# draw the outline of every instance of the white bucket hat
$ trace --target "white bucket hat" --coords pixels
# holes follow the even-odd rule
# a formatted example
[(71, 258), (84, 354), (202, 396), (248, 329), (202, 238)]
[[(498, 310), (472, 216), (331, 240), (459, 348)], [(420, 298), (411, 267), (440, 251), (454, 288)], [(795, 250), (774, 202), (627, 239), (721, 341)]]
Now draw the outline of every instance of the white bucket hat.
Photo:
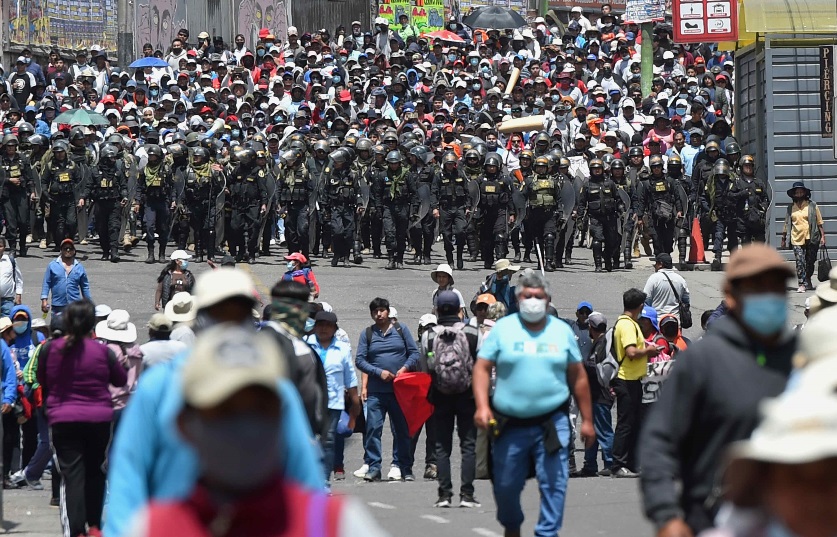
[(499, 273), (505, 271), (509, 271), (516, 272), (520, 270), (521, 266), (512, 265), (510, 260), (506, 259), (498, 259), (494, 264), (495, 273)]
[(170, 260), (174, 261), (179, 260), (186, 260), (191, 259), (192, 256), (184, 250), (175, 250), (170, 256)]
[(130, 314), (125, 310), (116, 309), (112, 311), (108, 316), (107, 320), (98, 322), (95, 330), (97, 338), (105, 339), (105, 340), (122, 343), (132, 343), (136, 341), (137, 337), (136, 326), (130, 322)]
[(450, 283), (454, 284), (453, 271), (450, 265), (446, 263), (443, 263), (438, 266), (436, 270), (432, 271), (430, 275), (432, 280), (437, 283), (437, 277), (439, 273), (447, 274), (450, 279)]
[(173, 322), (188, 322), (193, 320), (197, 314), (194, 305), (194, 299), (190, 293), (183, 291), (175, 294), (166, 305), (165, 310), (166, 317)]

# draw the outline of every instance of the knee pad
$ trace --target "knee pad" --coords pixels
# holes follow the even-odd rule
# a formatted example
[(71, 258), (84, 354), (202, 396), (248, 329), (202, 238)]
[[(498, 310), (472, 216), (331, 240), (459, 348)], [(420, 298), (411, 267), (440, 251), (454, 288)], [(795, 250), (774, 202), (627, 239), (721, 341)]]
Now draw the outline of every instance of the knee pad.
[(545, 238), (547, 242), (551, 243), (555, 241), (556, 239), (556, 235), (549, 233), (551, 234), (547, 234)]
[(499, 234), (495, 234), (495, 242), (502, 242), (506, 240), (506, 238), (505, 234), (501, 233), (497, 233)]

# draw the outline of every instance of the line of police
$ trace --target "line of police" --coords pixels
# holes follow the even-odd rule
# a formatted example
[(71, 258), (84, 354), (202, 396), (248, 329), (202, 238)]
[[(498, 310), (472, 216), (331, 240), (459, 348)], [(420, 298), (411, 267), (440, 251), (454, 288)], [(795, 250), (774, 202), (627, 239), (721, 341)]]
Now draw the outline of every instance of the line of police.
[[(226, 241), (234, 258), (254, 262), (257, 254), (268, 255), (273, 221), (284, 216), (289, 252), (332, 254), (331, 265), (361, 263), (365, 250), (381, 259), (383, 239), (390, 269), (402, 268), (408, 240), (415, 252), (414, 263), (429, 264), (438, 221), (448, 264), (463, 270), (466, 246), (470, 263), (481, 257), (486, 268), (507, 255), (510, 239), (517, 259), (529, 262), (534, 249), (548, 272), (570, 263), (574, 237), (590, 233), (596, 271), (620, 269), (620, 253), (628, 269), (640, 238), (654, 243), (654, 253), (671, 253), (676, 240), (681, 264), (687, 262), (686, 250), (694, 215), (698, 215), (706, 248), (711, 237), (718, 269), (724, 238), (732, 251), (741, 243), (764, 240), (769, 196), (763, 180), (756, 178), (754, 160), (731, 141), (722, 155), (718, 142), (710, 139), (694, 164), (692, 176), (684, 175), (680, 156), (645, 155), (642, 147), (630, 147), (627, 162), (607, 154), (601, 159), (582, 149), (564, 155), (543, 132), (535, 137), (531, 149), (518, 153), (520, 168), (508, 174), (498, 153), (489, 153), (483, 140), (473, 138), (461, 145), (461, 157), (451, 149), (439, 155), (430, 152), (413, 132), (385, 131), (379, 142), (354, 136), (310, 141), (298, 133), (284, 139), (277, 159), (267, 152), (267, 140), (260, 135), (225, 152), (221, 145), (196, 133), (174, 135), (164, 149), (153, 138), (132, 153), (124, 137), (114, 133), (94, 153), (84, 130), (78, 126), (49, 145), (45, 137), (25, 131), (2, 138), (0, 193), (9, 244), (18, 245), (18, 255), (26, 255), (26, 237), (31, 227), (38, 241), (47, 222), (46, 239), (56, 244), (86, 228), (90, 205), (105, 260), (119, 261), (120, 232), (135, 236), (137, 220), (142, 213), (149, 261), (164, 260), (169, 237), (182, 249), (192, 240), (198, 254), (213, 258)], [(147, 163), (139, 169), (138, 153), (146, 155)]]

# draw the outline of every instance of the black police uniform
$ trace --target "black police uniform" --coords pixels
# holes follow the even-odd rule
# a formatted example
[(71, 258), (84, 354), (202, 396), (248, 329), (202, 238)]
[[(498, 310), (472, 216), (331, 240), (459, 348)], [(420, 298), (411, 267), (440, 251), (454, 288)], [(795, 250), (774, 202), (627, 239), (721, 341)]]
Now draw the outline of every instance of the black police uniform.
[(80, 195), (86, 205), (93, 201), (95, 223), (104, 259), (118, 260), (119, 233), (121, 228), (122, 207), (127, 201), (128, 194), (127, 187), (128, 180), (123, 166), (118, 166), (115, 160), (102, 159), (89, 176), (87, 184), (82, 190)]
[(196, 254), (202, 260), (204, 249), (210, 259), (214, 259), (215, 253), (215, 227), (218, 219), (221, 215), (215, 202), (224, 191), (224, 179), (220, 173), (212, 169), (208, 162), (197, 169), (193, 166), (189, 166), (185, 172), (184, 205), (189, 215), (188, 226), (181, 226), (181, 241), (185, 242), (184, 233), (187, 237), (190, 227), (194, 237)]
[(389, 262), (388, 268), (394, 268), (403, 264), (403, 259), (406, 243), (410, 214), (411, 201), (416, 196), (416, 185), (415, 176), (403, 164), (398, 171), (391, 171), (388, 166), (378, 177), (376, 182), (373, 186), (373, 197), (377, 200), (375, 204), (383, 208), (382, 213), (383, 227)]
[(606, 270), (611, 271), (614, 252), (618, 252), (617, 214), (618, 196), (615, 183), (602, 175), (598, 177), (591, 175), (590, 180), (582, 193), (581, 207), (589, 216), (590, 230), (595, 267), (596, 271), (601, 271), (603, 257)]
[(315, 182), (308, 170), (307, 165), (298, 158), (296, 164), (282, 171), (278, 185), (280, 203), (286, 213), (285, 220), (285, 236), (289, 253), (301, 252), (307, 259), (309, 255), (309, 203), (315, 186)]
[(730, 175), (726, 180), (722, 180), (720, 176), (713, 176), (712, 180), (708, 182), (702, 200), (702, 206), (714, 225), (713, 249), (716, 265), (720, 263), (724, 238), (727, 238), (727, 248), (729, 252), (734, 252), (738, 248), (737, 215), (736, 211), (740, 200), (748, 195), (747, 190), (743, 188), (736, 176), (730, 171)]
[(770, 204), (770, 198), (769, 193), (762, 180), (753, 176), (748, 176), (741, 173), (740, 178), (740, 185), (747, 191), (747, 196), (740, 201), (738, 215), (739, 213), (738, 225), (739, 241), (742, 245), (754, 242), (766, 242), (766, 217)]
[(529, 208), (526, 219), (527, 230), (535, 240), (543, 246), (543, 255), (546, 271), (552, 271), (555, 267), (555, 245), (558, 238), (558, 225), (557, 221), (558, 204), (561, 196), (559, 179), (555, 176), (545, 172), (545, 174), (534, 174), (528, 193), (528, 202)]
[(76, 192), (81, 189), (84, 175), (80, 167), (67, 157), (61, 162), (57, 162), (54, 157), (45, 165), (43, 177), (43, 187), (49, 198), (50, 213), (49, 218), (56, 250), (64, 238), (74, 238), (77, 232)]
[[(352, 248), (356, 231), (356, 216), (357, 209), (361, 202), (359, 198), (359, 186), (348, 165), (344, 164), (342, 170), (326, 168), (326, 180), (324, 185), (326, 205), (325, 211), (328, 215), (333, 252), (332, 266), (336, 266), (341, 259), (347, 260)], [(325, 249), (325, 241), (322, 245)]]
[(456, 245), (456, 262), (457, 269), (462, 270), (464, 266), (463, 254), (466, 242), (466, 212), (469, 208), (470, 201), (467, 180), (455, 169), (450, 173), (443, 169), (436, 177), (432, 189), (432, 198), (438, 202), (432, 209), (439, 209), (440, 215), (440, 229), (443, 239), (447, 262), (453, 267), (453, 260), (454, 242)]
[(416, 261), (425, 264), (430, 264), (431, 249), (435, 239), (436, 220), (432, 213), (432, 208), (438, 206), (438, 201), (433, 198), (432, 186), (439, 174), (436, 166), (432, 165), (418, 166), (413, 173), (416, 181), (416, 189), (418, 194), (414, 199), (411, 214), (418, 216), (418, 210), (422, 202), (420, 198), (420, 188), (424, 187), (430, 196), (429, 203), (430, 210), (422, 217), (420, 222), (412, 223), (410, 229), (410, 239), (416, 253)]
[(669, 175), (675, 182), (676, 186), (684, 191), (687, 204), (683, 209), (683, 216), (679, 221), (675, 221), (675, 233), (679, 257), (679, 262), (684, 265), (687, 261), (687, 246), (690, 240), (691, 234), (691, 227), (696, 213), (697, 191), (694, 183), (690, 177), (684, 174), (676, 175), (670, 170)]
[(143, 207), (143, 223), (145, 227), (147, 245), (150, 255), (153, 251), (155, 232), (158, 236), (158, 255), (161, 262), (165, 260), (165, 252), (169, 237), (170, 229), (170, 206), (175, 201), (174, 190), (174, 181), (171, 167), (163, 160), (156, 168), (148, 164), (140, 174), (137, 180), (137, 203)]
[(30, 219), (30, 197), (35, 191), (37, 178), (26, 157), (18, 153), (10, 159), (4, 154), (0, 160), (0, 167), (3, 173), (2, 188), (0, 192), (0, 200), (5, 218), (7, 246), (12, 249), (18, 246), (18, 253), (22, 256), (26, 255), (26, 237), (29, 231)]
[(246, 256), (250, 262), (254, 262), (258, 249), (259, 241), (260, 209), (267, 204), (267, 197), (265, 183), (267, 175), (263, 168), (257, 166), (249, 167), (240, 166), (233, 175), (228, 186), (232, 211), (231, 218), (230, 241), (231, 253), (238, 261), (242, 261)]
[[(378, 205), (379, 200), (376, 200), (374, 196), (370, 196), (366, 211), (362, 223), (367, 221), (366, 228), (362, 228), (362, 237), (365, 245), (369, 241), (369, 246), (373, 252), (373, 257), (378, 258), (382, 257), (381, 245), (383, 238), (383, 208)], [(366, 172), (365, 179), (371, 190), (374, 189), (374, 185), (380, 175), (386, 173), (386, 167), (375, 163)]]
[[(476, 212), (466, 219), (466, 242), (468, 251), (470, 256), (469, 261), (473, 262), (476, 261), (480, 251), (479, 244), (479, 233), (477, 227)], [(479, 185), (483, 172), (482, 167), (468, 167), (460, 162), (460, 174), (465, 178), (467, 183), (473, 182)]]
[(511, 203), (511, 191), (512, 185), (510, 179), (498, 171), (493, 177), (484, 174), (479, 181), (480, 199), (478, 207), (477, 222), (482, 259), (486, 269), (491, 268), (495, 259), (502, 259), (507, 256), (508, 246), (508, 214), (514, 214), (514, 209)]
[(648, 230), (654, 245), (654, 255), (673, 252), (673, 246), (675, 230), (675, 219), (678, 213), (682, 215), (684, 210), (680, 199), (676, 194), (677, 185), (673, 179), (661, 173), (659, 176), (650, 175), (647, 185), (643, 185), (643, 191), (639, 206), (638, 213), (650, 215), (650, 225)]
[[(309, 248), (316, 256), (320, 251), (320, 247), (322, 244), (322, 258), (328, 257), (328, 251), (332, 246), (333, 239), (332, 232), (332, 226), (330, 222), (331, 214), (330, 209), (326, 209), (322, 202), (319, 210), (313, 209), (309, 222), (309, 226), (313, 224), (316, 228), (313, 243), (309, 243)], [(331, 169), (327, 160), (320, 160), (313, 157), (309, 157), (306, 162), (309, 173), (314, 181), (319, 193), (326, 192), (328, 189), (327, 181), (328, 182)]]

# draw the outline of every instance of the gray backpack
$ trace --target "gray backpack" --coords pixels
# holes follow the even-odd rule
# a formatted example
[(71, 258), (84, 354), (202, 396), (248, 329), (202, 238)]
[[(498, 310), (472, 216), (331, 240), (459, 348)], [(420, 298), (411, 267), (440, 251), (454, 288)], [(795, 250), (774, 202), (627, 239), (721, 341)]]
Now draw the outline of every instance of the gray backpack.
[(435, 383), (440, 392), (451, 395), (462, 393), (470, 389), (472, 377), (473, 365), (469, 344), (464, 330), (465, 324), (460, 322), (449, 327), (443, 326), (436, 326), (432, 328), (434, 335), (432, 343), (433, 360), (427, 364), (435, 373)]

